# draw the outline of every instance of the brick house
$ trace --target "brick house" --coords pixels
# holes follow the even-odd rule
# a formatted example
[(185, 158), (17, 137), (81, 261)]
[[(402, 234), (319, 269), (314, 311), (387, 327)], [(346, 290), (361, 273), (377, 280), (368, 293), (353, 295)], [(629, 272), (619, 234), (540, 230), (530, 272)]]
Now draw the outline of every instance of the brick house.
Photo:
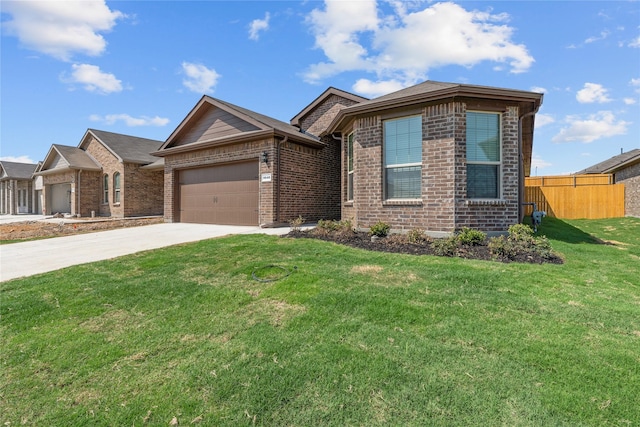
[(625, 183), (625, 215), (640, 217), (640, 149), (634, 149), (625, 153), (615, 156), (576, 173), (577, 175), (584, 174), (613, 174), (613, 183)]
[(330, 135), (321, 138), (317, 136), (333, 119), (339, 110), (366, 99), (334, 88), (329, 88), (294, 118), (289, 124), (209, 96), (204, 96), (169, 137), (155, 155), (164, 158), (165, 221), (170, 222), (184, 222), (271, 226), (283, 224), (299, 216), (311, 221), (322, 219), (336, 219), (340, 217), (340, 162), (341, 142)]
[(53, 144), (36, 174), (43, 177), (43, 210), (45, 214), (66, 213), (76, 216), (96, 216), (124, 217), (154, 215), (163, 215), (163, 170), (152, 166), (158, 159), (150, 154), (159, 148), (162, 142), (153, 140), (92, 129), (88, 129), (77, 147)]
[(39, 213), (39, 209), (34, 177), (38, 164), (0, 161), (0, 214), (8, 214)]
[(489, 232), (502, 232), (523, 218), (524, 176), (530, 172), (534, 117), (542, 102), (542, 94), (506, 89), (426, 81), (421, 84), (371, 100), (330, 87), (298, 114), (288, 124), (208, 96), (203, 97), (155, 154), (165, 159), (165, 221), (275, 226), (300, 216), (311, 221), (322, 219), (352, 219), (358, 227), (367, 228), (379, 221), (387, 222), (396, 230), (421, 228), (435, 235), (445, 235), (463, 227), (470, 227)]
[(341, 194), (342, 218), (351, 218), (358, 227), (367, 228), (379, 221), (387, 222), (394, 230), (422, 229), (433, 235), (447, 235), (465, 226), (491, 233), (503, 232), (523, 219), (524, 176), (528, 176), (530, 171), (534, 123), (534, 117), (542, 102), (542, 94), (498, 88), (427, 81), (420, 84), (340, 110), (333, 121), (322, 134), (340, 135), (343, 141)]

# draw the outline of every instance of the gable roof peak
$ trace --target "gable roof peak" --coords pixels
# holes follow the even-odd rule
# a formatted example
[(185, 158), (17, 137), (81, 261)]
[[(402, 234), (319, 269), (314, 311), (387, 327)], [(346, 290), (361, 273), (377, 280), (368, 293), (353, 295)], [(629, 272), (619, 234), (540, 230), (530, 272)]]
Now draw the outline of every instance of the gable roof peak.
[(156, 151), (162, 145), (162, 141), (122, 134), (89, 128), (79, 144), (78, 148), (82, 149), (88, 141), (87, 135), (91, 135), (97, 140), (120, 161), (129, 163), (142, 164), (150, 164), (158, 159), (149, 153)]

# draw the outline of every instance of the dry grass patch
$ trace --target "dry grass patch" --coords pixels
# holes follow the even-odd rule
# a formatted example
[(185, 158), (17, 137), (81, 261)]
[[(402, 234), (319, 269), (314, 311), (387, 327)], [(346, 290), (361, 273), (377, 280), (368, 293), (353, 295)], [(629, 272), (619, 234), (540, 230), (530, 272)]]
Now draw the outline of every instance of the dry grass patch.
[(292, 318), (306, 311), (306, 306), (300, 305), (290, 304), (284, 301), (268, 299), (262, 299), (252, 303), (242, 309), (242, 313), (249, 318), (249, 323), (252, 325), (265, 321), (275, 327), (279, 327)]
[(351, 270), (352, 273), (365, 274), (376, 274), (380, 273), (385, 269), (381, 266), (377, 265), (358, 265), (352, 267)]

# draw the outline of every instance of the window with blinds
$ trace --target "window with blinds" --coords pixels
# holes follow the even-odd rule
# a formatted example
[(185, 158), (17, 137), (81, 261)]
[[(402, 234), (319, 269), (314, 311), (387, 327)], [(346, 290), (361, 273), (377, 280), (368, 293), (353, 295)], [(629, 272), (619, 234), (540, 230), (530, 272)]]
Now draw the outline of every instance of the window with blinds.
[(422, 116), (413, 116), (391, 120), (385, 120), (384, 125), (384, 147), (385, 199), (421, 199), (422, 142)]
[(474, 199), (500, 199), (501, 150), (500, 113), (476, 112), (466, 112), (466, 149), (467, 171), (467, 197)]

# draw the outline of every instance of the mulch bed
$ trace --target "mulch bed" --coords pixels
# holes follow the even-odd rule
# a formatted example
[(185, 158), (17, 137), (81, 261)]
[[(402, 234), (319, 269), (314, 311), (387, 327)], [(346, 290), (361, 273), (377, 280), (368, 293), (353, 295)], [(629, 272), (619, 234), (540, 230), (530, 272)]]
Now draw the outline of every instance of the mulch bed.
[[(438, 255), (429, 242), (418, 244), (408, 242), (405, 235), (393, 235), (373, 241), (367, 232), (343, 233), (318, 233), (313, 229), (303, 231), (293, 231), (282, 237), (289, 238), (309, 238), (332, 242), (356, 248), (373, 251), (419, 255)], [(455, 256), (460, 258), (501, 262), (506, 263), (515, 262), (540, 264), (544, 263), (563, 264), (563, 259), (557, 255), (550, 258), (544, 258), (537, 254), (522, 253), (512, 258), (497, 257), (492, 254), (488, 246), (485, 244), (476, 246), (458, 246)]]

